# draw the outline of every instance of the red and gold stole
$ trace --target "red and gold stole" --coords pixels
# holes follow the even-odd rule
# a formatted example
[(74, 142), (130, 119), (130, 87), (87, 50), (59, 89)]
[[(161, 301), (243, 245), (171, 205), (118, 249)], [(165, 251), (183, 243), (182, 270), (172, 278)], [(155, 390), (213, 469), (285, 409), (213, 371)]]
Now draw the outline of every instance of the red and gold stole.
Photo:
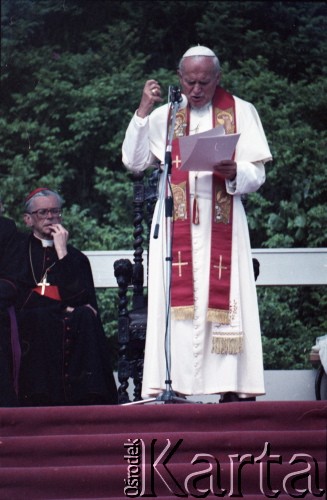
[[(172, 249), (172, 287), (171, 291), (172, 317), (178, 320), (193, 319), (194, 310), (192, 260), (191, 223), (192, 225), (191, 214), (189, 184), (189, 174), (180, 170), (181, 163), (178, 137), (189, 134), (189, 111), (188, 107), (177, 112), (172, 149), (172, 171), (171, 180), (174, 204), (173, 219), (174, 223)], [(212, 193), (211, 260), (210, 265), (209, 301), (206, 320), (228, 325), (230, 321), (230, 298), (232, 242), (232, 224), (233, 198), (226, 192), (225, 181), (213, 172)], [(227, 134), (236, 132), (235, 111), (235, 105), (233, 96), (218, 86), (213, 99), (213, 127), (223, 125)]]

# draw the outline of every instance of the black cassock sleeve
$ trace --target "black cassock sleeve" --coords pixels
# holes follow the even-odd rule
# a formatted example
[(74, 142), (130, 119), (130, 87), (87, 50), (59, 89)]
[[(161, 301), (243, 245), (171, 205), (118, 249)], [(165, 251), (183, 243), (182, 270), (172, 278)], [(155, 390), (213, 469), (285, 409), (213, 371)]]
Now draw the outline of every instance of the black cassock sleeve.
[(84, 304), (89, 304), (97, 310), (97, 304), (92, 273), (90, 263), (88, 259), (83, 253), (72, 247), (68, 247), (68, 254), (62, 259), (58, 261), (53, 269), (53, 282), (59, 287), (60, 295), (64, 305), (73, 306)]

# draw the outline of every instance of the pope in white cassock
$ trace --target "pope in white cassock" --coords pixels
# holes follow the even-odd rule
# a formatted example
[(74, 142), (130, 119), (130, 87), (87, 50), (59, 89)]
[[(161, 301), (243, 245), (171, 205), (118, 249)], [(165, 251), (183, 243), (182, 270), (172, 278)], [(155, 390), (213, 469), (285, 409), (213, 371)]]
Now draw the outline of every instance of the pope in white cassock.
[[(179, 63), (178, 74), (182, 90), (188, 102), (178, 110), (174, 124), (174, 139), (172, 145), (172, 160), (171, 183), (173, 202), (171, 287), (171, 305), (171, 372), (172, 390), (180, 395), (221, 394), (221, 402), (242, 400), (265, 394), (260, 324), (248, 228), (241, 195), (258, 190), (265, 180), (265, 163), (272, 158), (258, 113), (253, 105), (226, 92), (220, 85), (220, 67), (218, 58), (208, 47), (197, 46), (188, 50)], [(153, 227), (149, 249), (148, 314), (142, 397), (155, 397), (166, 389), (166, 362), (165, 347), (167, 295), (166, 290), (166, 242), (165, 213), (161, 213), (159, 237), (153, 239)], [(155, 104), (162, 103), (160, 84), (155, 80), (148, 80), (145, 84), (140, 104), (127, 129), (122, 151), (124, 165), (132, 171), (142, 171), (159, 160), (164, 165), (169, 126), (172, 122), (170, 104), (164, 104), (152, 111)], [(178, 138), (207, 131), (222, 124), (226, 134), (240, 134), (233, 158), (221, 161), (214, 165), (213, 171), (182, 171)], [(157, 223), (158, 203), (152, 220)]]

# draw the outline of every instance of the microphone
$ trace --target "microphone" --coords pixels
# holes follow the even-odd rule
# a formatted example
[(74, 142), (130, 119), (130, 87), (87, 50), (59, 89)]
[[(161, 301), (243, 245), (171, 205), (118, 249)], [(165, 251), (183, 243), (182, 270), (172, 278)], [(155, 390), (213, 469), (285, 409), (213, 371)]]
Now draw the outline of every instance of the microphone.
[(181, 92), (180, 88), (177, 86), (169, 86), (169, 91), (170, 101), (172, 105), (178, 103), (177, 110), (179, 110), (187, 107), (188, 102), (187, 97), (183, 94)]
[(170, 101), (173, 105), (175, 103), (179, 103), (183, 100), (182, 99), (181, 91), (178, 86), (171, 86), (173, 85), (169, 86), (169, 95)]

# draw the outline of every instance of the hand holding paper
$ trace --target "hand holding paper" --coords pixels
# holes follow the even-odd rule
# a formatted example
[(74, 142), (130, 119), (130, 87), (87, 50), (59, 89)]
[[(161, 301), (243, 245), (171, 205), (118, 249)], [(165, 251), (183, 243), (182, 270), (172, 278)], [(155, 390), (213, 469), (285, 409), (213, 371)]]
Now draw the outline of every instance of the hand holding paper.
[(179, 138), (180, 151), (181, 155), (181, 170), (194, 171), (213, 171), (215, 165), (221, 161), (231, 159), (238, 141), (240, 134), (232, 134), (226, 135), (223, 126), (221, 126), (200, 134), (196, 134)]

